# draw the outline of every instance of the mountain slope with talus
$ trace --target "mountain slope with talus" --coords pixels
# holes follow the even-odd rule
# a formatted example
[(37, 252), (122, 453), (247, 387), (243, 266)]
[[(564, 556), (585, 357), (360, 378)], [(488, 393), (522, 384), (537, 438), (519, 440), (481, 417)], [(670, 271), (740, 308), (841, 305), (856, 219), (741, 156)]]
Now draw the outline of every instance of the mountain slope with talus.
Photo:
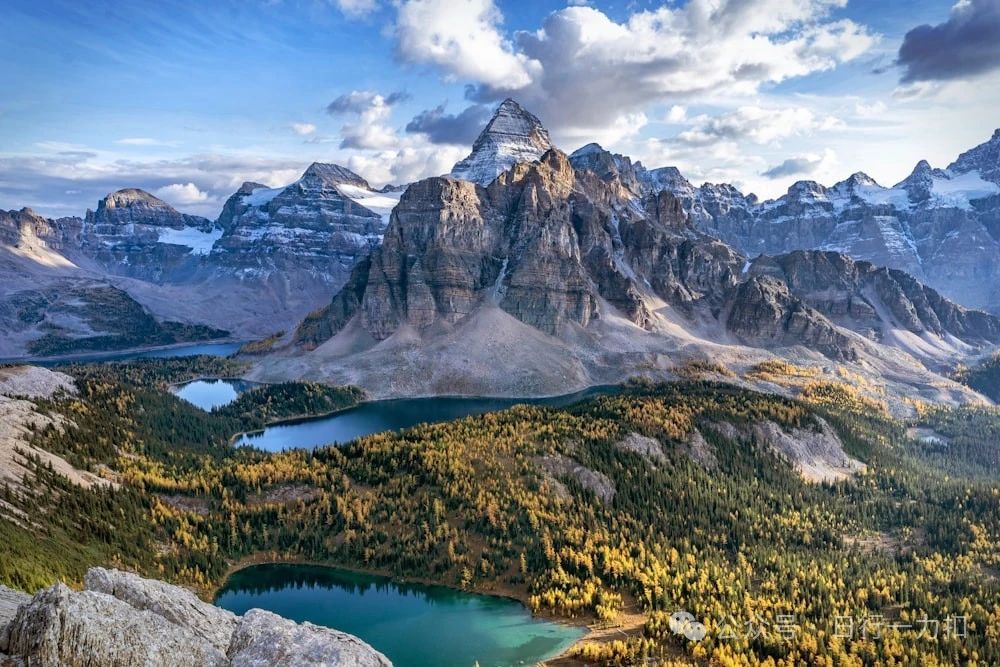
[[(556, 393), (642, 374), (668, 375), (685, 362), (702, 358), (739, 368), (773, 357), (830, 366), (847, 365), (890, 385), (921, 387), (928, 397), (969, 395), (935, 373), (952, 360), (1000, 342), (1000, 319), (958, 307), (900, 271), (888, 276), (835, 253), (802, 256), (768, 265), (763, 258), (755, 261), (698, 228), (680, 196), (641, 185), (648, 172), (630, 162), (589, 150), (586, 168), (557, 149), (549, 149), (538, 160), (516, 163), (486, 185), (451, 177), (432, 178), (410, 185), (393, 211), (381, 246), (356, 266), (347, 283), (328, 306), (310, 315), (276, 352), (258, 361), (253, 377), (260, 379), (306, 378), (360, 384), (376, 395), (463, 393), (522, 395)], [(793, 279), (810, 272), (840, 276), (841, 294), (821, 293), (808, 281)], [(839, 312), (844, 301), (855, 304), (853, 320)]]

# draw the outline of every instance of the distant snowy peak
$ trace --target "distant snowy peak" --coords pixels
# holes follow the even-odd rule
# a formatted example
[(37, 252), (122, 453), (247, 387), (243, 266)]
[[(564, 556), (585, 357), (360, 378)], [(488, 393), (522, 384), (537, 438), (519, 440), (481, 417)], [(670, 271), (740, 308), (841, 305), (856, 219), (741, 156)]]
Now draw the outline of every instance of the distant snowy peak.
[(284, 187), (270, 188), (257, 183), (246, 183), (227, 200), (218, 224), (226, 231), (214, 244), (210, 252), (212, 263), (243, 280), (284, 282), (290, 275), (296, 280), (340, 286), (358, 259), (366, 255), (380, 243), (391, 213), (401, 194), (399, 190), (375, 191), (363, 177), (337, 164), (314, 163), (294, 182)]
[(916, 208), (955, 208), (968, 210), (976, 200), (1000, 194), (1000, 185), (984, 180), (978, 170), (971, 170), (958, 174), (951, 168), (944, 170), (931, 167), (928, 162), (921, 160), (908, 177), (891, 188), (882, 186), (861, 171), (827, 189), (814, 181), (799, 181), (791, 185), (786, 194), (779, 198), (764, 203), (761, 210), (768, 211), (784, 207), (794, 203), (801, 207), (812, 207), (825, 210), (831, 214), (838, 214), (847, 209), (868, 206), (891, 206), (900, 212)]
[(299, 182), (308, 181), (321, 182), (326, 185), (350, 185), (370, 190), (371, 188), (367, 181), (357, 174), (343, 166), (335, 164), (317, 162), (310, 165), (304, 173)]
[(512, 99), (507, 99), (498, 108), (490, 121), (474, 143), (471, 154), (456, 164), (450, 175), (457, 179), (472, 181), (485, 186), (516, 163), (536, 161), (552, 146), (548, 133), (537, 117), (524, 109)]
[(1000, 129), (997, 129), (988, 141), (961, 154), (955, 162), (948, 166), (948, 171), (957, 174), (962, 174), (977, 171), (982, 179), (1000, 186)]
[(306, 218), (328, 218), (331, 211), (335, 209), (345, 214), (363, 217), (380, 217), (385, 223), (405, 187), (394, 186), (375, 191), (364, 178), (347, 168), (340, 165), (316, 162), (310, 165), (298, 180), (286, 186), (271, 188), (258, 183), (246, 182), (227, 200), (219, 219), (219, 225), (226, 229), (230, 228), (236, 218), (248, 215), (262, 220), (293, 215)]
[(133, 188), (127, 188), (110, 193), (98, 202), (97, 211), (87, 211), (87, 223), (93, 227), (102, 229), (97, 233), (114, 233), (113, 228), (134, 225), (143, 225), (174, 228), (195, 227), (209, 231), (213, 226), (210, 220), (200, 217), (181, 213), (165, 202), (144, 190)]

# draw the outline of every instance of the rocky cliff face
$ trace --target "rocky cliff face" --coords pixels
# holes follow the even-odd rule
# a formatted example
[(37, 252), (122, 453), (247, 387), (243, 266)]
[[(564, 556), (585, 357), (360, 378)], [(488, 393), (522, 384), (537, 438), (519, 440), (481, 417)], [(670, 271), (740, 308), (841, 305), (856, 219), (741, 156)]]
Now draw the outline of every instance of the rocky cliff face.
[(87, 573), (84, 592), (75, 592), (60, 583), (29, 598), (0, 589), (0, 663), (60, 667), (92, 665), (131, 667), (218, 666), (248, 667), (257, 665), (296, 666), (392, 667), (388, 659), (354, 636), (306, 623), (298, 624), (257, 608), (240, 617), (199, 600), (188, 590), (118, 571), (93, 568)]
[(498, 307), (523, 323), (554, 336), (571, 327), (584, 327), (601, 316), (602, 302), (610, 305), (638, 326), (653, 327), (649, 297), (656, 297), (682, 310), (697, 302), (721, 300), (734, 283), (743, 260), (724, 245), (693, 230), (677, 200), (665, 193), (650, 197), (639, 211), (617, 196), (622, 187), (576, 172), (565, 155), (553, 148), (536, 163), (515, 165), (486, 188), (471, 182), (439, 177), (410, 186), (394, 212), (382, 246), (357, 268), (347, 286), (329, 307), (305, 321), (297, 337), (305, 345), (318, 345), (357, 315), (362, 326), (375, 340), (385, 340), (404, 327), (423, 332), (437, 325), (449, 327), (483, 307)]
[(456, 164), (451, 173), (452, 177), (477, 183), (486, 186), (500, 174), (519, 162), (530, 162), (538, 159), (552, 146), (547, 131), (536, 117), (524, 109), (512, 99), (507, 99), (500, 105), (492, 119), (474, 143), (471, 154)]
[(966, 309), (946, 299), (933, 289), (922, 284), (903, 271), (875, 266), (868, 262), (856, 261), (840, 253), (816, 251), (797, 251), (786, 255), (757, 258), (749, 267), (750, 275), (777, 279), (786, 285), (789, 291), (839, 325), (864, 334), (872, 340), (902, 348), (919, 356), (945, 361), (959, 356), (970, 346), (981, 346), (1000, 340), (1000, 320), (983, 312)]
[(665, 189), (678, 195), (697, 227), (722, 239), (751, 256), (780, 254), (799, 249), (833, 250), (874, 264), (903, 270), (966, 306), (1000, 311), (1000, 151), (1000, 129), (989, 141), (963, 154), (946, 169), (935, 169), (922, 160), (908, 177), (891, 188), (883, 187), (861, 171), (829, 188), (812, 181), (797, 181), (782, 198), (761, 203), (727, 185), (704, 185), (696, 189), (673, 169), (668, 178), (654, 176), (664, 170), (644, 171), (639, 175), (646, 191)]

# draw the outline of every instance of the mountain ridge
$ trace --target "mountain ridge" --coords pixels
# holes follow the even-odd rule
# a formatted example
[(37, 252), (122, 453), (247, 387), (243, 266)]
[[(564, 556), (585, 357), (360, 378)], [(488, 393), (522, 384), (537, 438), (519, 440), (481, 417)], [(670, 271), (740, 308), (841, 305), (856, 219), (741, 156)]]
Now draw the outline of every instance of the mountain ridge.
[[(773, 354), (793, 361), (824, 358), (907, 384), (922, 384), (951, 361), (1000, 342), (1000, 319), (963, 309), (901, 272), (892, 273), (832, 252), (751, 259), (704, 231), (690, 205), (707, 188), (683, 189), (679, 195), (649, 185), (652, 178), (684, 185), (675, 169), (654, 170), (654, 177), (640, 164), (591, 145), (568, 156), (553, 147), (531, 162), (518, 162), (485, 185), (465, 179), (431, 178), (410, 185), (391, 215), (383, 244), (355, 266), (345, 288), (324, 308), (311, 314), (273, 353), (260, 360), (251, 376), (260, 379), (306, 378), (360, 384), (377, 395), (432, 394), (464, 385), (468, 391), (540, 391), (554, 380), (575, 388), (641, 371), (667, 375), (676, 364), (656, 356), (678, 354), (678, 360), (705, 355), (738, 365)], [(840, 293), (825, 293), (803, 275), (842, 276)], [(823, 201), (827, 189), (805, 181), (794, 188), (799, 200)], [(843, 191), (873, 187), (873, 180), (858, 173), (838, 186)], [(504, 359), (491, 350), (507, 348), (496, 335), (506, 336), (524, 356)], [(475, 379), (470, 379), (447, 351), (473, 365)], [(704, 204), (705, 214), (721, 211), (722, 197)], [(725, 196), (737, 191), (727, 185), (708, 188)], [(413, 377), (402, 387), (398, 377)]]

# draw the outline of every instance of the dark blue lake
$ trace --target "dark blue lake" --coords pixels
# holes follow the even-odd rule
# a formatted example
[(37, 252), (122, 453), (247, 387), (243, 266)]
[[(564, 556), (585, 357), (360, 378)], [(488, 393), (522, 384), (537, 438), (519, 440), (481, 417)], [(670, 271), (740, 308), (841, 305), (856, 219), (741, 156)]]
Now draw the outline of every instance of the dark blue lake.
[(536, 398), (504, 398), (442, 397), (369, 401), (326, 417), (270, 426), (261, 431), (242, 435), (234, 441), (237, 446), (250, 446), (269, 451), (279, 451), (291, 448), (312, 448), (325, 445), (345, 443), (356, 438), (375, 433), (400, 430), (422, 423), (435, 423), (449, 421), (473, 415), (502, 410), (517, 404), (532, 404), (553, 407), (563, 407), (593, 396), (619, 391), (617, 387), (595, 387), (583, 391), (558, 397)]

